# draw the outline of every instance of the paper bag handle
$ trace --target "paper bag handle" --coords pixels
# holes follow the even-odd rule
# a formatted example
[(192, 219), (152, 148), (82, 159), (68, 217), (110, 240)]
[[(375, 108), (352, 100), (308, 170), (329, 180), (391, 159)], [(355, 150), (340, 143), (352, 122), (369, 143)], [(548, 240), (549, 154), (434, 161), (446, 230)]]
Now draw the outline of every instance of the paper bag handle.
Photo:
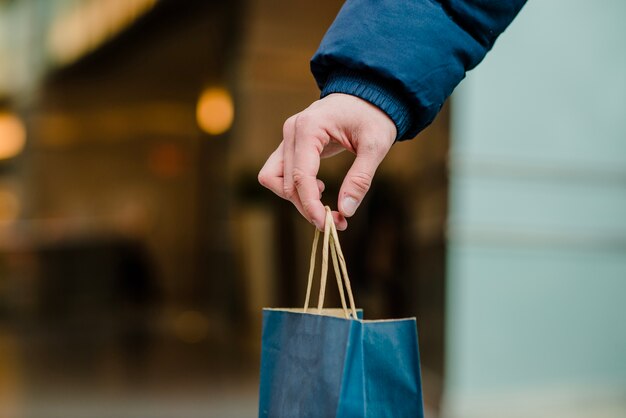
[[(356, 319), (357, 315), (353, 296), (348, 275), (344, 256), (340, 246), (337, 231), (332, 216), (330, 208), (326, 206), (326, 212), (323, 241), (320, 291), (318, 299), (318, 312), (321, 313), (323, 307), (327, 280), (329, 246), (330, 250), (342, 305), (346, 318), (352, 317)], [(315, 266), (317, 248), (319, 240), (320, 231), (316, 228), (313, 242), (307, 288), (304, 307), (304, 313), (308, 310)], [(344, 292), (344, 284), (347, 292), (350, 305), (350, 312), (347, 307)]]

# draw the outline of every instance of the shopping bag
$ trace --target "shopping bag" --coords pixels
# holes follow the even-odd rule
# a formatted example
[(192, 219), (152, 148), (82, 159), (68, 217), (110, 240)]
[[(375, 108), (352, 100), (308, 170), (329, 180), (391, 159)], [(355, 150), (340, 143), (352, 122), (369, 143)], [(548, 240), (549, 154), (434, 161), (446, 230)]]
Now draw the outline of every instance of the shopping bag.
[[(330, 418), (334, 417), (347, 418), (417, 418), (424, 417), (416, 322), (415, 318), (371, 321), (362, 319), (361, 312), (356, 309), (343, 254), (340, 247), (337, 233), (329, 208), (326, 208), (326, 219), (323, 238), (321, 283), (317, 309), (308, 309), (319, 233), (316, 229), (304, 309), (263, 309), (263, 322), (260, 383), (259, 417), (282, 418)], [(342, 309), (324, 309), (329, 247), (338, 284)], [(348, 309), (343, 286), (348, 297)]]

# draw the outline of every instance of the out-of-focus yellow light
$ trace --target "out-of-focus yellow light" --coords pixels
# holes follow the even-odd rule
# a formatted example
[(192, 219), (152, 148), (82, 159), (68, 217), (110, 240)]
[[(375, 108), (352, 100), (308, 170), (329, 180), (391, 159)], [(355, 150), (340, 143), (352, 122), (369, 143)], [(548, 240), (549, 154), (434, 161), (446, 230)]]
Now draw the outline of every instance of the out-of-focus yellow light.
[(48, 32), (47, 47), (54, 62), (61, 65), (70, 63), (96, 48), (123, 30), (131, 24), (140, 16), (146, 13), (155, 5), (157, 0), (90, 0), (92, 1), (73, 2), (72, 6), (55, 18), (52, 23)]
[(14, 192), (10, 190), (0, 189), (0, 223), (11, 222), (16, 220), (19, 214), (20, 210), (20, 202), (17, 196)]
[(196, 118), (198, 125), (202, 130), (211, 135), (218, 135), (227, 131), (232, 125), (234, 118), (234, 106), (232, 98), (229, 92), (222, 88), (207, 88), (201, 95), (198, 101), (196, 112)]
[(21, 120), (16, 115), (9, 113), (0, 113), (0, 160), (15, 157), (23, 150), (26, 139), (26, 133), (25, 128)]

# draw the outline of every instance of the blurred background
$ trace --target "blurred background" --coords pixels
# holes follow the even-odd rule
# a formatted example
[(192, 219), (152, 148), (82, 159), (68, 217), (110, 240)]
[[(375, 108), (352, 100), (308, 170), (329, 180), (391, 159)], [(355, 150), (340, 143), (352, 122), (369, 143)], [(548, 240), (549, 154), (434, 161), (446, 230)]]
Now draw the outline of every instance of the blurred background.
[[(314, 102), (319, 94), (309, 70), (309, 60), (343, 2), (338, 0), (308, 1), (266, 0), (0, 0), (0, 417), (256, 417), (261, 317), (263, 306), (299, 306), (303, 300), (313, 230), (290, 205), (256, 184), (257, 172), (280, 140), (283, 120)], [(357, 300), (368, 318), (417, 316), (426, 404), (429, 417), (626, 417), (626, 25), (626, 1), (530, 1), (483, 64), (468, 76), (432, 126), (413, 141), (396, 145), (381, 167), (368, 198), (341, 237)], [(326, 183), (325, 201), (335, 207), (335, 195), (352, 157), (343, 155), (324, 162), (320, 176)]]

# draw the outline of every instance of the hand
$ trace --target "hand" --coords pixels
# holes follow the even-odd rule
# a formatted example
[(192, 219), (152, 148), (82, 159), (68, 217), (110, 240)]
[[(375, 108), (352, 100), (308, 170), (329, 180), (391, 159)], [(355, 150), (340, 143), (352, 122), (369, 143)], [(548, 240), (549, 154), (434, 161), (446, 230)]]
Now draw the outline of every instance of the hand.
[(301, 214), (319, 229), (323, 230), (325, 215), (325, 209), (320, 199), (324, 188), (323, 182), (317, 178), (321, 159), (338, 154), (345, 149), (357, 155), (343, 182), (338, 197), (338, 212), (332, 212), (337, 229), (344, 230), (348, 227), (346, 218), (353, 215), (369, 189), (376, 170), (391, 147), (396, 137), (396, 128), (394, 123), (383, 111), (366, 101), (351, 95), (335, 93), (315, 102), (303, 111), (288, 118), (283, 127), (283, 141), (271, 155), (258, 175), (259, 182), (279, 196), (292, 202)]

